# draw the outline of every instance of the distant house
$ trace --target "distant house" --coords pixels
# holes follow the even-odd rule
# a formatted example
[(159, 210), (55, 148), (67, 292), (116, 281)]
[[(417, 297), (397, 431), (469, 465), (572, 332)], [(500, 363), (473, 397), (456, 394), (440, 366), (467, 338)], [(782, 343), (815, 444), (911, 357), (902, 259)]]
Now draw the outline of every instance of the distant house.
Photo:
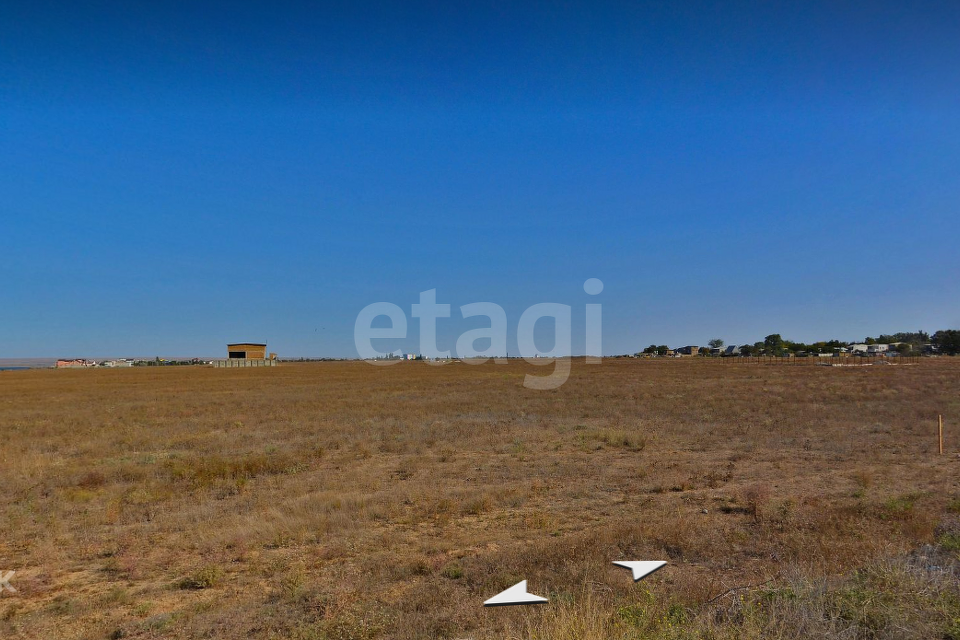
[(56, 368), (82, 368), (96, 366), (95, 362), (82, 359), (59, 359), (56, 364)]
[(741, 354), (740, 347), (733, 345), (728, 345), (724, 350), (722, 354), (725, 357), (738, 356)]
[(873, 344), (869, 345), (861, 343), (849, 345), (848, 350), (855, 355), (878, 355), (886, 352), (891, 349), (889, 344)]
[(119, 359), (115, 360), (103, 361), (102, 366), (111, 368), (126, 367), (133, 367), (133, 361), (128, 359)]
[(676, 350), (676, 353), (680, 355), (694, 356), (699, 354), (700, 346), (686, 346), (680, 348)]

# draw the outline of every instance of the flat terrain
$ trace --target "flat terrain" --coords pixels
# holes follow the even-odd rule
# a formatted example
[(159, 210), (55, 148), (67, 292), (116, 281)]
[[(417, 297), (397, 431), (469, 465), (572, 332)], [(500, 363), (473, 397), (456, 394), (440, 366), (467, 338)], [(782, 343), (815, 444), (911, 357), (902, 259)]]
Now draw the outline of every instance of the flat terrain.
[[(688, 361), (607, 360), (597, 367), (575, 362), (569, 382), (553, 392), (524, 389), (523, 375), (544, 370), (525, 363), (433, 366), (411, 361), (383, 368), (359, 363), (289, 364), (271, 369), (145, 368), (106, 370), (0, 372), (0, 572), (15, 570), (14, 593), (0, 595), (0, 635), (5, 638), (578, 638), (960, 638), (960, 524), (960, 359), (939, 358), (913, 365), (839, 368)], [(481, 602), (522, 579), (550, 605), (485, 609)], [(635, 585), (611, 560), (669, 560), (668, 567)], [(947, 455), (937, 456), (937, 414), (947, 425)]]

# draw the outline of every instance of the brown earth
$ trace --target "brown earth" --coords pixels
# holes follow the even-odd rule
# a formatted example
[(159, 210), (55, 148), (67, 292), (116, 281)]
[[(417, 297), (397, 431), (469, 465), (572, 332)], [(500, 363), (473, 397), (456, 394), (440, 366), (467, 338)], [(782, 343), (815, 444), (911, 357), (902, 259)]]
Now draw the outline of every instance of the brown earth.
[[(364, 363), (287, 364), (272, 369), (148, 368), (105, 370), (0, 372), (0, 574), (14, 569), (13, 592), (0, 595), (0, 635), (17, 638), (645, 638), (726, 637), (960, 638), (960, 597), (956, 565), (960, 539), (960, 359), (932, 358), (911, 366), (843, 368), (725, 363), (707, 359), (645, 361), (609, 359), (597, 367), (575, 361), (570, 381), (555, 391), (524, 389), (523, 374), (544, 372), (526, 363), (432, 366), (419, 361), (378, 368)], [(485, 609), (481, 602), (522, 579), (548, 606)], [(611, 560), (669, 560), (668, 567), (635, 585)], [(937, 456), (937, 414), (947, 426), (947, 455)]]

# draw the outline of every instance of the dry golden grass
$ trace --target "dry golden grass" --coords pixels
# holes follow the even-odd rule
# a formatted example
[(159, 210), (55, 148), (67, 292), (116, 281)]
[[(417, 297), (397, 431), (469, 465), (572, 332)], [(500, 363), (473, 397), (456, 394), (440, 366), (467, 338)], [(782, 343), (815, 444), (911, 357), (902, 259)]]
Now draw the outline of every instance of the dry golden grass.
[[(554, 391), (523, 389), (524, 373), (544, 374), (527, 363), (431, 366), (417, 361), (379, 368), (361, 363), (290, 364), (270, 369), (159, 368), (155, 369), (0, 372), (0, 516), (0, 570), (14, 570), (17, 594), (0, 596), (0, 635), (27, 638), (557, 638), (959, 638), (960, 459), (960, 359), (943, 358), (908, 366), (850, 368), (732, 365), (717, 362), (608, 360), (598, 367), (575, 362), (569, 382)], [(483, 609), (482, 601), (522, 579), (552, 602), (541, 607)], [(635, 586), (615, 559), (667, 559), (668, 567)], [(945, 415), (948, 455), (936, 456), (936, 414)]]

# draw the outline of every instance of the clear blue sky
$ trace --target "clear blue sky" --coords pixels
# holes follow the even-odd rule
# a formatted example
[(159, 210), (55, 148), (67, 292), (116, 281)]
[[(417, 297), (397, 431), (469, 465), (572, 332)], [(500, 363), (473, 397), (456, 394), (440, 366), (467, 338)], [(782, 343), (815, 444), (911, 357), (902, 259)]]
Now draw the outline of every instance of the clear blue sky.
[[(354, 319), (365, 304), (388, 300), (407, 310), (427, 288), (454, 307), (454, 319), (440, 322), (441, 349), (475, 323), (458, 320), (457, 305), (481, 301), (501, 303), (514, 330), (522, 309), (537, 302), (570, 303), (582, 352), (583, 304), (604, 304), (604, 353), (632, 352), (650, 344), (702, 344), (712, 337), (750, 343), (774, 331), (794, 340), (853, 339), (884, 332), (960, 327), (960, 3), (951, 2), (458, 3), (339, 3), (281, 7), (278, 3), (5, 2), (0, 32), (0, 357), (127, 355), (221, 355), (228, 340), (266, 340), (281, 355), (352, 356)], [(592, 276), (606, 283), (602, 295), (589, 297), (581, 287)], [(410, 340), (392, 347), (415, 347), (418, 322), (410, 318)]]

